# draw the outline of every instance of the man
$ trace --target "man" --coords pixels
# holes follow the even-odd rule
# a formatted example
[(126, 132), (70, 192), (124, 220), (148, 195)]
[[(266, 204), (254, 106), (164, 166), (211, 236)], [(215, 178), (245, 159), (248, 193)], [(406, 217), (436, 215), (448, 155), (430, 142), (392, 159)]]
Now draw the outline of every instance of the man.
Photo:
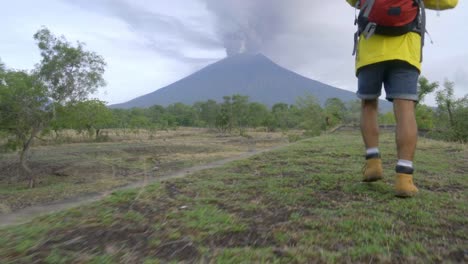
[[(413, 163), (417, 139), (417, 126), (415, 116), (415, 105), (418, 100), (417, 85), (421, 67), (421, 51), (422, 43), (420, 34), (415, 32), (409, 32), (398, 36), (391, 36), (375, 34), (367, 38), (361, 35), (357, 43), (356, 66), (356, 74), (358, 78), (358, 87), (357, 96), (362, 100), (361, 131), (366, 150), (366, 163), (363, 172), (363, 182), (372, 182), (381, 180), (383, 176), (382, 163), (379, 150), (379, 129), (377, 120), (378, 114), (378, 99), (381, 94), (382, 83), (386, 92), (386, 99), (393, 102), (396, 125), (396, 140), (398, 160), (396, 166), (395, 195), (401, 197), (412, 197), (419, 191), (413, 182)], [(357, 0), (346, 0), (350, 5), (355, 6)]]

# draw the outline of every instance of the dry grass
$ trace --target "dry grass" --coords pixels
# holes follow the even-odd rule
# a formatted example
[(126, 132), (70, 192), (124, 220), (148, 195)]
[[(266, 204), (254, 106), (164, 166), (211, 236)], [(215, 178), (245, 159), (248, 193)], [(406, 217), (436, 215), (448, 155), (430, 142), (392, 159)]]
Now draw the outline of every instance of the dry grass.
[(2, 212), (13, 211), (34, 205), (53, 202), (81, 195), (106, 191), (136, 182), (144, 180), (144, 176), (151, 178), (158, 178), (177, 170), (239, 155), (243, 153), (273, 147), (287, 142), (287, 135), (280, 133), (272, 133), (248, 131), (249, 138), (233, 135), (224, 135), (205, 129), (186, 128), (177, 130), (152, 132), (146, 131), (126, 131), (118, 130), (104, 131), (108, 136), (108, 142), (89, 142), (90, 138), (79, 135), (72, 131), (65, 131), (60, 137), (65, 138), (70, 137), (69, 141), (74, 143), (65, 143), (59, 144), (51, 138), (46, 138), (33, 147), (29, 165), (37, 175), (39, 180), (37, 188), (31, 190), (27, 188), (27, 180), (18, 180), (17, 159), (17, 153), (0, 154), (0, 200), (2, 204), (0, 208)]

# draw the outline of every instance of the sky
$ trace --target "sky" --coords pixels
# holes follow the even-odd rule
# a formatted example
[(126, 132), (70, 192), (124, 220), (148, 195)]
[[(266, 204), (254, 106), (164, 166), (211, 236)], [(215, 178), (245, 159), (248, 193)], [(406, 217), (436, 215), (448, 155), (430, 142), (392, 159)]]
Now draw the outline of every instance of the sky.
[[(302, 75), (350, 91), (355, 91), (357, 82), (354, 72), (354, 58), (352, 54), (355, 10), (343, 0), (331, 1), (302, 0), (60, 0), (0, 0), (0, 60), (9, 67), (16, 69), (32, 69), (40, 60), (40, 55), (32, 35), (44, 25), (56, 35), (62, 35), (71, 42), (85, 42), (87, 49), (102, 55), (107, 63), (105, 77), (107, 85), (92, 96), (111, 104), (124, 102), (166, 86), (216, 61), (238, 53), (262, 53), (278, 64)], [(461, 1), (456, 9), (447, 11), (428, 11), (428, 30), (433, 43), (427, 38), (425, 49), (422, 74), (432, 81), (443, 82), (445, 78), (455, 82), (455, 95), (460, 97), (468, 93), (468, 35), (464, 27), (468, 10), (468, 1)], [(429, 96), (424, 103), (436, 105), (434, 96)]]

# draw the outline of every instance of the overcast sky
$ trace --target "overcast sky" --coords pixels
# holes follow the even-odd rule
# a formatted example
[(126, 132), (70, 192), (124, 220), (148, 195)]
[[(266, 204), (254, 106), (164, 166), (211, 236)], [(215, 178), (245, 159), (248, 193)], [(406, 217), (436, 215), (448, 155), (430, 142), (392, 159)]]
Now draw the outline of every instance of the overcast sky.
[[(354, 59), (351, 55), (355, 28), (353, 24), (354, 11), (344, 0), (328, 1), (300, 0), (118, 0), (0, 0), (0, 58), (9, 68), (32, 69), (40, 59), (38, 50), (32, 36), (41, 26), (45, 26), (57, 35), (63, 35), (70, 41), (86, 42), (87, 48), (103, 56), (108, 64), (105, 76), (108, 85), (93, 96), (112, 104), (123, 102), (154, 91), (176, 81), (213, 62), (239, 52), (261, 52), (280, 65), (305, 76), (347, 90), (355, 92)], [(428, 11), (428, 30), (434, 43), (427, 42), (422, 72), (429, 80), (443, 82), (444, 78), (448, 78), (456, 83), (456, 96), (468, 94), (468, 36), (465, 22), (468, 15), (468, 1), (462, 1), (456, 9), (442, 12)], [(426, 103), (434, 105), (434, 97), (429, 97)]]

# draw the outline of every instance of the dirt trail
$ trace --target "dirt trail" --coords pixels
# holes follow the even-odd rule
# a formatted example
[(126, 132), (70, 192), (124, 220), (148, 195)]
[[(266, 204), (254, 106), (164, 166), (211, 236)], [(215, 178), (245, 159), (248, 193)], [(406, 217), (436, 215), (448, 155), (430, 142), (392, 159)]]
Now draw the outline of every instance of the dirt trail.
[(248, 158), (257, 154), (281, 148), (286, 145), (281, 145), (270, 148), (261, 150), (256, 150), (244, 153), (238, 156), (220, 160), (205, 164), (183, 169), (155, 178), (148, 179), (147, 181), (143, 180), (121, 187), (110, 190), (100, 193), (88, 194), (48, 204), (32, 206), (10, 213), (4, 214), (0, 214), (0, 228), (11, 225), (16, 225), (29, 222), (29, 221), (38, 216), (75, 207), (97, 201), (104, 198), (113, 192), (121, 190), (144, 187), (148, 184), (169, 179), (185, 177), (191, 174), (202, 170), (214, 168), (222, 166), (230, 162), (243, 159)]

